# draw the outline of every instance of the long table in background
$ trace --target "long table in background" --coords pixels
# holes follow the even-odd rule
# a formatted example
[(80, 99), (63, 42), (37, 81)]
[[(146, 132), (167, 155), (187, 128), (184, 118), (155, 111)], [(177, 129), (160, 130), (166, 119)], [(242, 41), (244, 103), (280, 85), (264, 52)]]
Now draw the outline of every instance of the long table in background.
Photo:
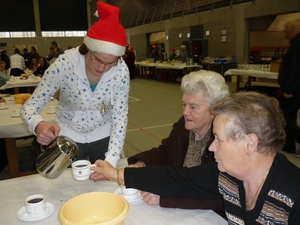
[[(59, 225), (58, 218), (57, 220), (59, 210), (62, 205), (71, 198), (84, 193), (93, 192), (113, 192), (119, 188), (118, 183), (107, 181), (100, 181), (96, 182), (89, 180), (81, 181), (77, 181), (73, 179), (70, 168), (67, 168), (57, 179), (48, 179), (39, 174), (38, 174), (0, 181), (0, 197), (1, 201), (0, 208), (0, 217), (1, 224), (12, 225), (26, 225), (30, 224), (49, 225)], [(206, 225), (225, 225), (229, 223), (212, 210), (190, 210), (167, 208), (163, 208), (158, 205), (149, 206), (142, 200), (138, 200), (138, 201), (130, 203), (130, 211), (124, 221), (124, 225), (151, 225), (156, 224), (160, 225), (165, 224), (180, 225), (184, 224), (193, 225), (205, 224)], [(38, 221), (30, 222), (18, 219), (17, 214), (18, 210), (24, 206), (24, 200), (27, 196), (40, 193), (46, 196), (46, 201), (54, 205), (55, 209), (54, 211), (50, 216)], [(119, 169), (128, 165), (126, 159), (120, 159), (118, 165)]]
[(172, 64), (164, 63), (151, 63), (135, 62), (135, 66), (138, 67), (139, 71), (141, 77), (146, 78), (152, 77), (152, 76), (156, 75), (159, 80), (162, 81), (166, 82), (167, 80), (171, 80), (172, 76), (175, 77), (182, 75), (188, 70), (193, 71), (201, 69), (203, 67), (200, 65), (186, 65), (186, 63), (170, 63)]
[[(0, 138), (4, 138), (5, 140), (9, 171), (11, 178), (25, 175), (34, 173), (37, 171), (21, 172), (19, 170), (18, 153), (17, 151), (16, 140), (20, 138), (30, 137), (34, 135), (29, 131), (29, 130), (20, 117), (12, 117), (13, 110), (17, 108), (21, 108), (21, 104), (17, 104), (13, 101), (11, 101), (9, 97), (4, 97), (8, 106), (8, 109), (0, 109)], [(57, 105), (58, 101), (54, 99), (46, 105), (41, 114), (46, 121), (54, 121), (55, 117), (55, 114), (48, 114), (47, 112), (49, 109), (50, 105)]]
[[(277, 84), (278, 73), (272, 72), (268, 72), (251, 70), (231, 69), (230, 69), (225, 72), (224, 76), (237, 76), (236, 83), (236, 91), (238, 92), (241, 90), (245, 90), (253, 85), (263, 86), (270, 87), (279, 87), (278, 82)], [(243, 88), (240, 85), (243, 76), (247, 76), (248, 78), (246, 83)], [(259, 80), (257, 80), (253, 81), (253, 78), (259, 78)]]
[(0, 90), (11, 89), (9, 88), (14, 88), (14, 93), (16, 94), (20, 93), (19, 88), (22, 87), (26, 87), (26, 93), (32, 93), (41, 80), (41, 78), (37, 76), (36, 75), (34, 79), (32, 76), (27, 77), (29, 78), (27, 79), (22, 80), (20, 76), (17, 76), (12, 79), (12, 78), (8, 81), (4, 85), (0, 87)]

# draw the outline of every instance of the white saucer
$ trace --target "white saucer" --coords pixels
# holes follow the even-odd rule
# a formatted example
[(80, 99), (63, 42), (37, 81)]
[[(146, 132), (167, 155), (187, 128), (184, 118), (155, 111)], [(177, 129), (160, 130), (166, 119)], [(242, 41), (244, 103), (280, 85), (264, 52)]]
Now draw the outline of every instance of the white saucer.
[(57, 111), (52, 111), (49, 110), (48, 109), (47, 114), (55, 114), (56, 112)]
[(12, 114), (11, 117), (15, 118), (20, 117), (20, 115)]
[(121, 192), (121, 189), (119, 188), (113, 192), (116, 194), (118, 194), (124, 197), (127, 201), (129, 203), (138, 201), (142, 199), (142, 197), (140, 193), (140, 191), (138, 191), (138, 193), (136, 197), (137, 198), (131, 199), (127, 199), (129, 198), (125, 196), (127, 195), (123, 195)]
[(8, 109), (8, 106), (6, 106), (1, 108), (0, 109), (1, 110)]
[(53, 213), (55, 209), (54, 205), (48, 202), (46, 202), (46, 209), (44, 213), (40, 215), (36, 216), (30, 216), (27, 214), (25, 206), (20, 209), (17, 214), (17, 215), (20, 220), (27, 221), (37, 221), (45, 218), (49, 216)]

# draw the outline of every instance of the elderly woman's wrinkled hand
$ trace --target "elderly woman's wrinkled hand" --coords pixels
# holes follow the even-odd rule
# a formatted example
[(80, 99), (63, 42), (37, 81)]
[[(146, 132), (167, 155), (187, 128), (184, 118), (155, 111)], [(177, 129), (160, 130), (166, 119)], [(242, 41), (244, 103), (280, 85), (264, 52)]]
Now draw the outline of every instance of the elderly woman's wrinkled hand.
[(149, 205), (159, 204), (160, 198), (160, 196), (155, 194), (143, 191), (139, 192), (141, 193), (141, 197), (142, 196), (144, 201)]
[(109, 162), (102, 160), (98, 160), (95, 162), (95, 166), (91, 167), (91, 170), (94, 171), (90, 176), (90, 179), (96, 181), (105, 179), (110, 180), (115, 180), (116, 178), (116, 173), (117, 169), (114, 168)]

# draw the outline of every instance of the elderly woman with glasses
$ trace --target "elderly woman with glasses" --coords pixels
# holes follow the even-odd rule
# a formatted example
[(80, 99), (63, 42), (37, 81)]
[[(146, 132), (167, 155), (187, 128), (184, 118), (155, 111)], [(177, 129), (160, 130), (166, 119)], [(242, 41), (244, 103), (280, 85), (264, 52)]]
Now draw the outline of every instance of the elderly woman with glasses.
[[(21, 114), (23, 120), (32, 132), (37, 135), (37, 140), (40, 144), (47, 145), (53, 141), (57, 135), (61, 135), (68, 136), (76, 142), (79, 148), (79, 153), (76, 160), (84, 159), (88, 159), (93, 163), (98, 159), (105, 159), (113, 165), (116, 165), (120, 157), (125, 138), (127, 123), (129, 88), (129, 74), (128, 69), (125, 63), (120, 57), (124, 55), (127, 44), (125, 30), (119, 22), (119, 8), (101, 2), (97, 2), (97, 12), (100, 18), (88, 31), (81, 46), (67, 50), (61, 55), (56, 60), (45, 72), (42, 80), (31, 97), (23, 106)], [(48, 122), (39, 114), (44, 107), (59, 89), (60, 93), (55, 122)]]

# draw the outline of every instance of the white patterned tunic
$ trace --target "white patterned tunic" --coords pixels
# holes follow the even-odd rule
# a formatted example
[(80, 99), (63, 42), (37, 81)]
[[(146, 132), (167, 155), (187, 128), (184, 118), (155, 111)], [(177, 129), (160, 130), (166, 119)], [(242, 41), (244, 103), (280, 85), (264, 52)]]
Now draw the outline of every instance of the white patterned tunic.
[(128, 101), (130, 85), (128, 68), (121, 58), (116, 66), (111, 68), (110, 70), (103, 74), (94, 91), (91, 90), (89, 82), (87, 78), (84, 55), (79, 54), (78, 47), (73, 49), (65, 51), (65, 54), (61, 55), (46, 71), (43, 78), (30, 98), (23, 106), (21, 114), (23, 120), (33, 134), (35, 128), (38, 123), (44, 120), (40, 114), (43, 108), (55, 93), (60, 89), (60, 94), (57, 113), (56, 114), (56, 122), (60, 128), (60, 135), (65, 135), (80, 143), (90, 143), (104, 138), (110, 136), (108, 149), (105, 160), (116, 166), (117, 162), (120, 157), (125, 138), (127, 125)]

